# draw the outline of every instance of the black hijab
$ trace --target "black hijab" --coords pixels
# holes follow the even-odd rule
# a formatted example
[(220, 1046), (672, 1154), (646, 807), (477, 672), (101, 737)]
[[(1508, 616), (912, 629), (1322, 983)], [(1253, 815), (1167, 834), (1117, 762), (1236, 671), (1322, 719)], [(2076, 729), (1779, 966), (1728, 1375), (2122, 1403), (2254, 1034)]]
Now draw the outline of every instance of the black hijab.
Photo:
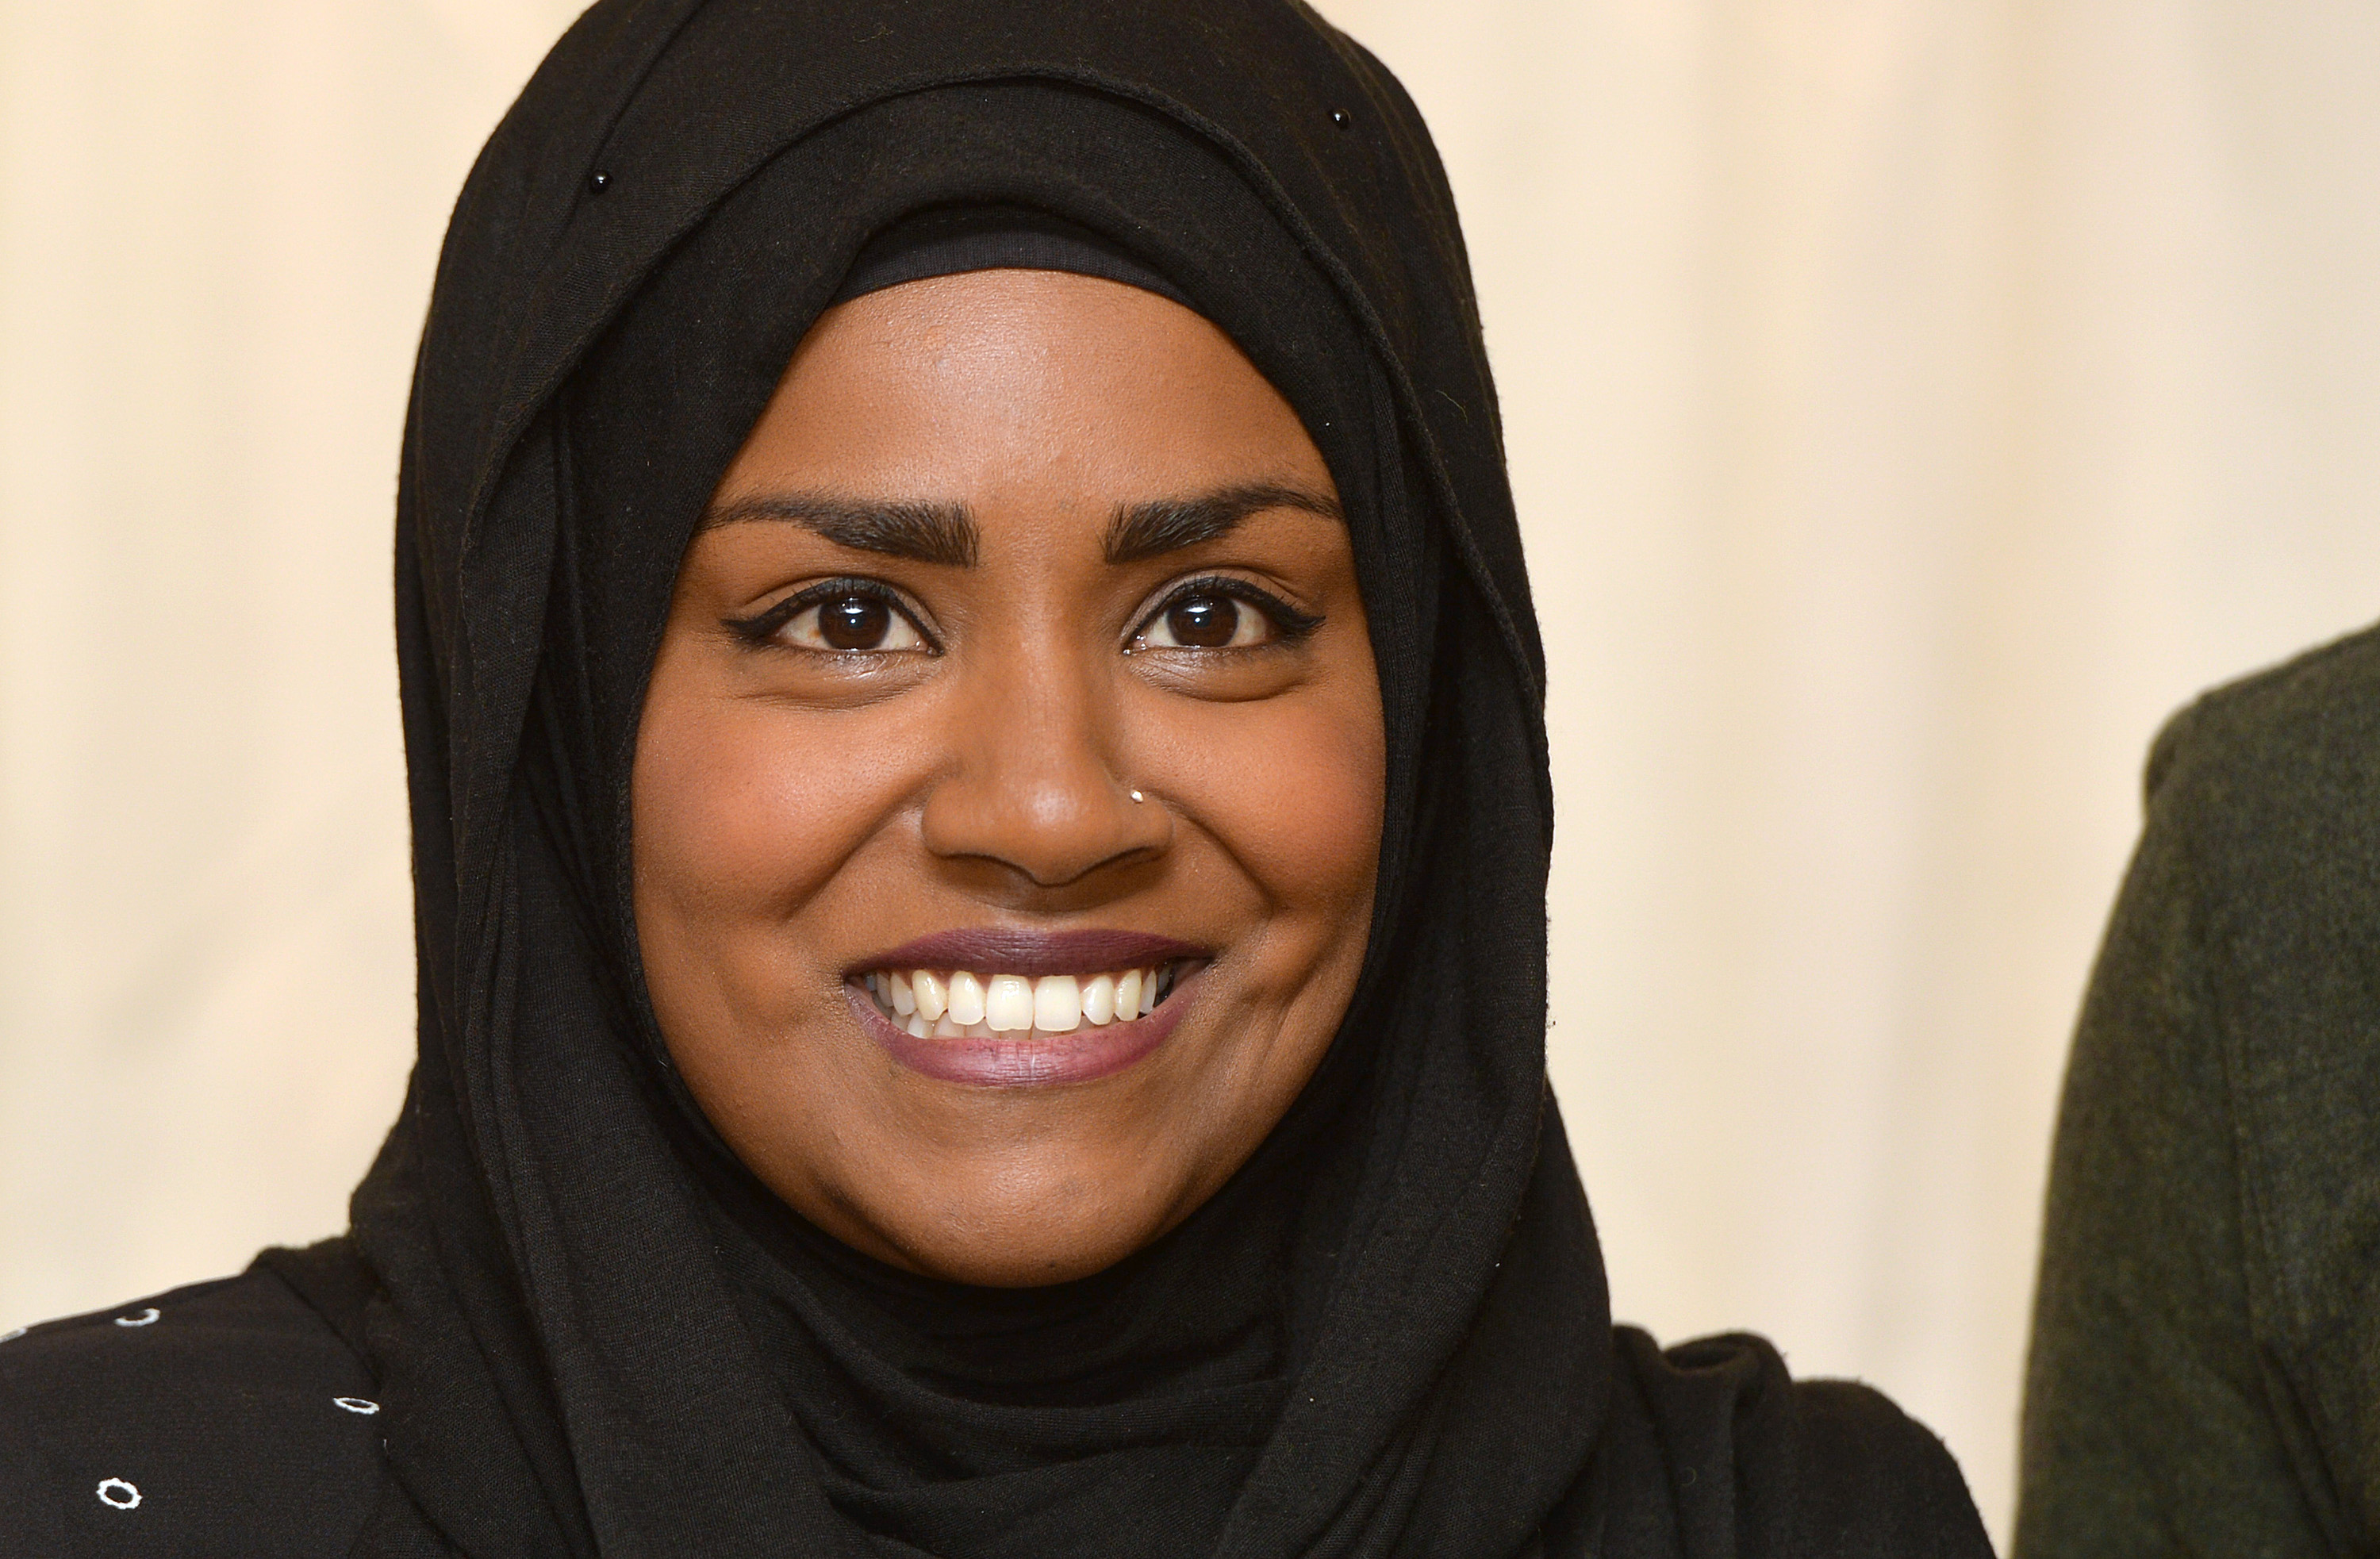
[[(1668, 1356), (1609, 1322), (1599, 1251), (1544, 1075), (1544, 890), (1551, 820), (1537, 640), (1466, 263), (1441, 169), (1413, 106), (1378, 62), (1291, 0), (602, 0), (560, 43), (489, 143), (454, 213), (418, 367), (399, 485), (398, 627), (415, 842), (420, 1052), (403, 1117), (355, 1200), (352, 1242), (369, 1279), (346, 1318), (377, 1369), (395, 1480), (362, 1551), (474, 1555), (1370, 1555), (1957, 1553), (1986, 1552), (1961, 1482), (1937, 1442), (1859, 1387), (1793, 1387), (1765, 1343), (1723, 1338)], [(644, 685), (688, 531), (806, 330), (877, 237), (953, 206), (1039, 212), (1142, 265), (1222, 326), (1299, 411), (1346, 501), (1383, 688), (1390, 784), (1367, 973), (1321, 1072), (1248, 1166), (1177, 1231), (1105, 1273), (1050, 1290), (972, 1291), (892, 1273), (835, 1244), (770, 1198), (717, 1142), (665, 1062), (642, 987), (627, 883), (627, 778)]]

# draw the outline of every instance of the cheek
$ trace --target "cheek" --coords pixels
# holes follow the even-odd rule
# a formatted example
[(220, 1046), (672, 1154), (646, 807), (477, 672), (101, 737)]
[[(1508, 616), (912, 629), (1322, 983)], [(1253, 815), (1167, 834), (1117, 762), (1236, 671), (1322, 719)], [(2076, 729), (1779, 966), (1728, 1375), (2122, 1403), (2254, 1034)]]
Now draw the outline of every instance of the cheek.
[(756, 932), (779, 922), (816, 895), (874, 833), (902, 791), (894, 753), (882, 742), (854, 741), (849, 717), (795, 715), (757, 700), (677, 696), (658, 679), (640, 725), (632, 785), (632, 828), (638, 915), (674, 920), (682, 931), (732, 940), (739, 923)]
[(1376, 875), (1384, 801), (1384, 744), (1374, 694), (1361, 699), (1282, 700), (1219, 708), (1168, 737), (1166, 760), (1179, 777), (1171, 786), (1198, 823), (1210, 831), (1276, 917), (1319, 936), (1349, 930), (1360, 944)]

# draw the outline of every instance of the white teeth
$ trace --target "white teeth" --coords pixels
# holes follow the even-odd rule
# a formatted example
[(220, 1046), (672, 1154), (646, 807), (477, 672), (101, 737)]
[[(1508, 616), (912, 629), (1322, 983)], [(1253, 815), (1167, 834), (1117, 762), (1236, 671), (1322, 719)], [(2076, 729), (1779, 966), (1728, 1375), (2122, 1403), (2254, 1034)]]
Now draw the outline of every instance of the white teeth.
[(963, 1028), (982, 1022), (985, 1016), (985, 989), (975, 975), (967, 971), (960, 970), (953, 972), (949, 983), (947, 1010), (953, 1020)]
[(1034, 1005), (1033, 988), (1030, 982), (1018, 975), (994, 975), (990, 982), (984, 1003), (984, 1021), (996, 1032), (1031, 1029), (1034, 1025)]
[(1072, 975), (1044, 976), (1033, 984), (1033, 1027), (1039, 1031), (1053, 1033), (1070, 1032), (1078, 1028), (1086, 1016), (1077, 980)]
[(1168, 965), (1087, 976), (1050, 975), (1036, 980), (1018, 975), (923, 969), (868, 972), (860, 981), (879, 1008), (898, 1027), (916, 1037), (1040, 1037), (1075, 1032), (1087, 1023), (1094, 1028), (1131, 1021), (1154, 1011), (1174, 982), (1175, 966)]

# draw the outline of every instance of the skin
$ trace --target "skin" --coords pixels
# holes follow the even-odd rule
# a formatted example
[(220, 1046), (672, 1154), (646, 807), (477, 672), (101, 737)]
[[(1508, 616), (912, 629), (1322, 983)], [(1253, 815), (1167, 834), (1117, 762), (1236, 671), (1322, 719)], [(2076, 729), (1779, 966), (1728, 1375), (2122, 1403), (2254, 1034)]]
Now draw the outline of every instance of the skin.
[[(1031, 1285), (1085, 1276), (1136, 1251), (1209, 1198), (1259, 1144), (1305, 1086), (1344, 1015), (1365, 953), (1383, 810), (1383, 733), (1376, 673), (1344, 523), (1325, 463), (1287, 403), (1220, 331), (1195, 313), (1140, 289), (1079, 275), (1012, 270), (939, 277), (882, 290), (840, 305), (819, 321), (722, 483), (684, 560), (640, 722), (632, 782), (635, 907), (645, 971), (663, 1038), (689, 1089), (730, 1146), (780, 1197), (823, 1229), (867, 1254), (916, 1273), (977, 1285)], [(862, 1023), (848, 986), (868, 958), (926, 933), (977, 928), (1127, 931), (1175, 937), (1212, 953), (1165, 1044), (1119, 1072), (1088, 1082), (980, 1086), (938, 1080), (896, 1063)], [(1115, 562), (1113, 526), (1135, 505), (1259, 491), (1223, 534)], [(941, 529), (853, 522), (888, 504), (934, 508)], [(899, 554), (972, 529), (973, 561)], [(1221, 578), (1312, 618), (1188, 582)], [(831, 600), (770, 612), (825, 582)]]

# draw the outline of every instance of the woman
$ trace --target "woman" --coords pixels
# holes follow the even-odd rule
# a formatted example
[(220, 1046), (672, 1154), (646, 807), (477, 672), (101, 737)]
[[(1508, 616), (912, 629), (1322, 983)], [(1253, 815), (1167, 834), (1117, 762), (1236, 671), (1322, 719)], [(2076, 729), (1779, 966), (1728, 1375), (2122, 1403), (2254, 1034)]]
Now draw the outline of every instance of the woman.
[(1863, 1387), (1793, 1384), (1767, 1344), (1735, 1336), (1673, 1351), (1609, 1324), (1593, 1230), (1543, 1078), (1544, 882), (1550, 822), (1538, 650), (1459, 232), (1427, 133), (1378, 63), (1301, 8), (1277, 5), (673, 3), (598, 5), (558, 47), (490, 144), (455, 213), (415, 384), (399, 511), (399, 637), (415, 823), (422, 1039), (409, 1100), (340, 1240), (0, 1349), (0, 1398), (42, 1447), (1, 1506), (57, 1551), (545, 1554), (1967, 1554), (1988, 1548), (1940, 1444)]

